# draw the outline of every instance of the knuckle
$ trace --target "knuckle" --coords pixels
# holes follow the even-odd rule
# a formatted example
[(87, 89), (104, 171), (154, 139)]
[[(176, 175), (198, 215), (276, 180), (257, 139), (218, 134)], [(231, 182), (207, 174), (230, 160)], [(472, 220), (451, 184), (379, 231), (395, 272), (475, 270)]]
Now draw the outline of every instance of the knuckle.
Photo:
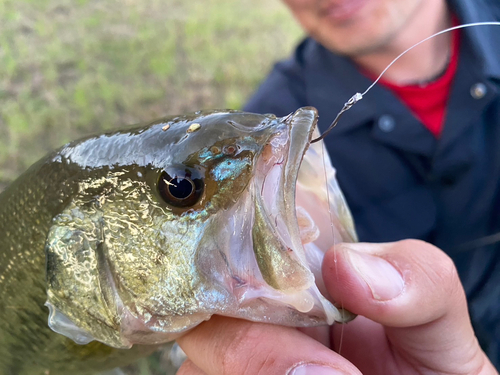
[(443, 254), (440, 266), (439, 273), (444, 279), (453, 281), (454, 282), (458, 281), (458, 273), (455, 265), (452, 259), (447, 255), (443, 253)]
[(445, 286), (445, 292), (450, 296), (454, 297), (458, 294), (464, 294), (463, 287), (460, 280), (457, 269), (452, 259), (448, 255), (444, 254), (443, 260), (440, 268), (438, 272), (440, 278)]
[[(424, 251), (424, 256), (425, 260), (421, 266), (427, 277), (433, 285), (435, 290), (441, 290), (441, 298), (444, 296), (449, 300), (461, 301), (464, 292), (455, 263), (445, 252), (431, 244), (418, 240), (411, 240), (411, 246), (420, 246), (420, 250)], [(436, 296), (440, 294), (437, 292)]]
[(409, 248), (428, 247), (434, 247), (434, 246), (424, 241), (417, 239), (405, 239), (397, 242), (404, 246)]
[(420, 268), (422, 273), (426, 275), (429, 280), (435, 287), (442, 288), (446, 292), (461, 290), (462, 288), (461, 284), (455, 264), (451, 258), (443, 251), (433, 245), (421, 240), (410, 239), (400, 241), (401, 245), (408, 249), (408, 253), (412, 262)]
[(400, 242), (404, 247), (393, 248), (401, 250), (405, 253), (401, 256), (407, 259), (406, 260), (409, 269), (413, 269), (415, 275), (413, 281), (417, 291), (418, 298), (425, 298), (428, 302), (429, 306), (434, 306), (427, 312), (430, 314), (429, 319), (436, 319), (451, 311), (463, 311), (466, 301), (465, 293), (459, 277), (457, 269), (452, 259), (440, 249), (426, 242), (418, 240), (405, 240)]
[(437, 248), (436, 247), (435, 256), (428, 258), (432, 260), (432, 268), (434, 276), (435, 282), (441, 285), (451, 286), (455, 287), (460, 284), (457, 270), (455, 265), (452, 259), (445, 253)]

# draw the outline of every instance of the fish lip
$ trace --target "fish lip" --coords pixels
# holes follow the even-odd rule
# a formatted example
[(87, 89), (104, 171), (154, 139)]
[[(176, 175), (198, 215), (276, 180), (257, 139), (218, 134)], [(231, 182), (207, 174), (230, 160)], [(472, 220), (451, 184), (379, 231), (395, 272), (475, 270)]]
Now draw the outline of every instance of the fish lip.
[(303, 158), (309, 146), (318, 122), (318, 111), (313, 107), (304, 107), (299, 109), (294, 113), (284, 118), (284, 122), (288, 125), (290, 133), (290, 142), (287, 159), (284, 172), (284, 184), (294, 189), (285, 189), (285, 193), (288, 193), (286, 199), (292, 199), (295, 203), (295, 188)]
[[(280, 120), (282, 126), (286, 127), (288, 142), (288, 147), (285, 153), (280, 156), (284, 159), (282, 163), (284, 167), (281, 172), (280, 187), (278, 198), (284, 197), (285, 208), (287, 215), (295, 218), (295, 201), (296, 185), (301, 165), (304, 157), (308, 149), (318, 122), (318, 113), (315, 107), (302, 107)], [(278, 131), (276, 136), (280, 135), (282, 131)], [(278, 129), (282, 128), (281, 125)]]
[[(299, 174), (303, 159), (308, 149), (318, 122), (318, 113), (315, 107), (304, 107), (299, 109), (292, 115), (284, 119), (289, 128), (290, 143), (286, 160), (285, 166), (282, 171), (281, 189), (278, 199), (283, 199), (283, 217), (285, 225), (288, 229), (292, 246), (304, 263), (307, 264), (296, 213), (296, 187)], [(311, 281), (314, 283), (314, 277)]]

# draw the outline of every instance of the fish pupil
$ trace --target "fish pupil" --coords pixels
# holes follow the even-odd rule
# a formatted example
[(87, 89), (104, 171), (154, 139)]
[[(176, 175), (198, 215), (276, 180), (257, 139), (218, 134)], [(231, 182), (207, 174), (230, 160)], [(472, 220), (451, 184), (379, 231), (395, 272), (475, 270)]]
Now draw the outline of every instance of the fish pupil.
[(166, 172), (162, 172), (158, 181), (158, 190), (161, 197), (167, 204), (176, 207), (187, 207), (195, 205), (202, 195), (204, 186), (203, 179), (197, 178), (193, 179), (190, 172), (183, 173), (185, 177), (181, 177), (176, 174), (173, 177)]
[(173, 197), (180, 199), (184, 199), (190, 196), (193, 192), (195, 190), (193, 181), (191, 179), (183, 178), (176, 178), (171, 181), (171, 185), (168, 185), (168, 188)]

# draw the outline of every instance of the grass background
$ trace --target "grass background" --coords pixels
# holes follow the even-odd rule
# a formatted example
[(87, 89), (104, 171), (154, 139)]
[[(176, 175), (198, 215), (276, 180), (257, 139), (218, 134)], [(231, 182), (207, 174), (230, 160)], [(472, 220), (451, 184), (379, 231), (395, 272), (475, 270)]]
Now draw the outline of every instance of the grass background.
[(273, 62), (289, 54), (301, 35), (300, 30), (279, 0), (39, 0), (0, 0), (0, 191), (26, 168), (49, 151), (69, 141), (88, 134), (155, 119), (166, 115), (177, 114), (208, 108), (240, 108), (272, 66)]
[[(0, 0), (0, 191), (35, 161), (51, 150), (81, 136), (132, 124), (149, 121), (159, 117), (209, 108), (240, 108), (269, 70), (274, 61), (289, 54), (301, 36), (300, 30), (279, 0)], [(168, 365), (167, 354), (159, 352), (151, 358), (142, 360), (137, 365), (125, 370), (127, 374), (153, 375), (165, 374)]]

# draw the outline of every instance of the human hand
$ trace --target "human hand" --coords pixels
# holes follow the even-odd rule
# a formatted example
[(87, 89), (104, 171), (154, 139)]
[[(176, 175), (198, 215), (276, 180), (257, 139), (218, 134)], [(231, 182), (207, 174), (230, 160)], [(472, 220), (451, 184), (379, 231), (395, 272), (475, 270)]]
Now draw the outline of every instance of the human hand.
[[(328, 292), (347, 309), (360, 315), (350, 324), (308, 329), (297, 329), (216, 316), (176, 340), (189, 358), (179, 369), (178, 375), (219, 374), (282, 374), (294, 375), (361, 374), (498, 374), (479, 346), (469, 319), (465, 295), (453, 263), (442, 251), (427, 243), (413, 240), (385, 244), (342, 244), (326, 253), (323, 263), (323, 274)], [(340, 355), (335, 352), (338, 348), (343, 337)]]

